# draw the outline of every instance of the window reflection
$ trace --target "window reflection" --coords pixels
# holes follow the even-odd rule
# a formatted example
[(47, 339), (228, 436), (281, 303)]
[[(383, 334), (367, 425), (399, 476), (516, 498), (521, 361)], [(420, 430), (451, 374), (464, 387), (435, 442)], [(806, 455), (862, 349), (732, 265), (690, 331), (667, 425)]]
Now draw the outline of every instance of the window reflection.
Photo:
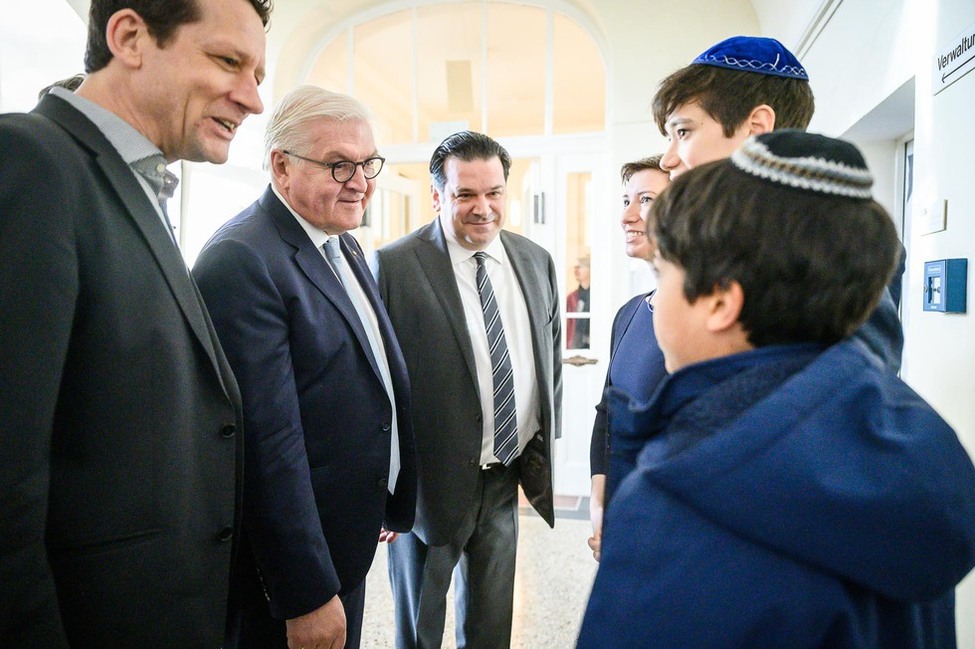
[(566, 245), (566, 288), (564, 341), (567, 350), (581, 350), (590, 348), (591, 291), (590, 287), (591, 269), (589, 231), (589, 215), (591, 211), (591, 192), (592, 176), (590, 172), (571, 172), (566, 174), (565, 219)]
[(601, 54), (594, 40), (580, 25), (557, 11), (516, 3), (491, 1), (487, 3), (452, 2), (425, 4), (379, 16), (363, 14), (363, 20), (352, 25), (329, 41), (309, 64), (307, 82), (356, 96), (373, 110), (378, 134), (384, 144), (439, 142), (446, 133), (441, 133), (443, 125), (486, 131), (495, 138), (549, 134), (600, 132), (605, 126), (605, 71)]
[(590, 261), (589, 256), (579, 258), (574, 268), (575, 279), (577, 283), (576, 288), (568, 294), (566, 301), (566, 340), (568, 349), (590, 349)]

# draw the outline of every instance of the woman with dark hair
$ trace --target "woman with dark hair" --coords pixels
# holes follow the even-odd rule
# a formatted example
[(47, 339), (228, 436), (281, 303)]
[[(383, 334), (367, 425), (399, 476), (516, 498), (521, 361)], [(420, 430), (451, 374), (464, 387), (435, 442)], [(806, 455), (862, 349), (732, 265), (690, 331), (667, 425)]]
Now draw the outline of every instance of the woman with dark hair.
[[(647, 399), (650, 395), (646, 391), (656, 386), (664, 374), (663, 360), (658, 347), (646, 344), (648, 337), (653, 338), (653, 324), (646, 293), (631, 298), (617, 313), (612, 328), (610, 363), (606, 379), (606, 387), (616, 387), (626, 391), (635, 398)], [(652, 246), (645, 233), (645, 224), (651, 202), (670, 184), (669, 175), (660, 168), (661, 155), (657, 155), (624, 164), (621, 168), (621, 177), (624, 189), (621, 222), (625, 238), (625, 251), (627, 256), (649, 262), (653, 254)], [(593, 429), (591, 448), (591, 469), (592, 477), (590, 515), (594, 535), (588, 540), (595, 559), (599, 559), (604, 504), (608, 502), (607, 481), (610, 459), (611, 418), (607, 410), (605, 395), (596, 407), (597, 413)]]

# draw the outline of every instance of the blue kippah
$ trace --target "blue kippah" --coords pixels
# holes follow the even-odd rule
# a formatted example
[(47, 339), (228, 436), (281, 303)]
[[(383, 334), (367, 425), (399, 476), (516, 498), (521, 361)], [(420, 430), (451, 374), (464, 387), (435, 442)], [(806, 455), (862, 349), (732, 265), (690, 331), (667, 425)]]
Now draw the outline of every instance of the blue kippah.
[(741, 36), (735, 36), (722, 41), (708, 49), (693, 60), (691, 64), (708, 65), (730, 69), (808, 81), (808, 75), (796, 57), (778, 41), (772, 38)]

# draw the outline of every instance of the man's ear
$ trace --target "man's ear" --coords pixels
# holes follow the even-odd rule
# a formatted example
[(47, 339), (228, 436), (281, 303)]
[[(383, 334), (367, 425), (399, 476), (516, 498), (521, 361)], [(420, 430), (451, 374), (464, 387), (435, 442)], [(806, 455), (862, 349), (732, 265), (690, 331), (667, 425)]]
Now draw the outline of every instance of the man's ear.
[(127, 67), (138, 68), (142, 65), (143, 48), (152, 38), (142, 17), (132, 9), (123, 9), (116, 12), (110, 17), (106, 26), (106, 37), (107, 45), (114, 58)]
[(724, 332), (734, 328), (738, 325), (744, 302), (744, 294), (742, 286), (737, 281), (730, 281), (726, 287), (715, 286), (713, 292), (706, 299), (710, 300), (709, 310), (706, 322), (707, 329), (714, 333)]
[(771, 106), (765, 104), (761, 104), (753, 109), (746, 120), (749, 130), (749, 135), (757, 135), (770, 132), (775, 129), (775, 113)]
[(271, 151), (269, 166), (269, 170), (272, 176), (276, 181), (278, 187), (282, 189), (287, 189), (289, 185), (290, 175), (287, 160), (287, 155), (280, 150), (275, 149)]
[(439, 214), (441, 210), (442, 198), (441, 193), (435, 185), (431, 184), (430, 188), (431, 190), (432, 210), (437, 214)]

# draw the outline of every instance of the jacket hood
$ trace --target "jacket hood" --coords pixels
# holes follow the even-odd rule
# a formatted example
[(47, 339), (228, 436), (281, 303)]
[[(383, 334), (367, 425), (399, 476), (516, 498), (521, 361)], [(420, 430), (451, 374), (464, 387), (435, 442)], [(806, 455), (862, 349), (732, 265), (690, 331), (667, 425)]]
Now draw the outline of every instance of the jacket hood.
[[(925, 601), (951, 590), (975, 565), (975, 467), (950, 426), (904, 382), (870, 362), (855, 342), (845, 342), (828, 348), (758, 401), (731, 418), (709, 420), (722, 422), (718, 430), (675, 453), (664, 436), (647, 443), (639, 458), (638, 470), (652, 483), (708, 519), (731, 532), (897, 600)], [(629, 409), (635, 425), (658, 416), (669, 398), (684, 399), (680, 407), (706, 410), (722, 406), (708, 401), (706, 390), (692, 400), (677, 396), (681, 385), (700, 383), (702, 371), (712, 376), (723, 358), (682, 369), (670, 377), (647, 406)], [(765, 373), (784, 356), (756, 351), (749, 362)]]

